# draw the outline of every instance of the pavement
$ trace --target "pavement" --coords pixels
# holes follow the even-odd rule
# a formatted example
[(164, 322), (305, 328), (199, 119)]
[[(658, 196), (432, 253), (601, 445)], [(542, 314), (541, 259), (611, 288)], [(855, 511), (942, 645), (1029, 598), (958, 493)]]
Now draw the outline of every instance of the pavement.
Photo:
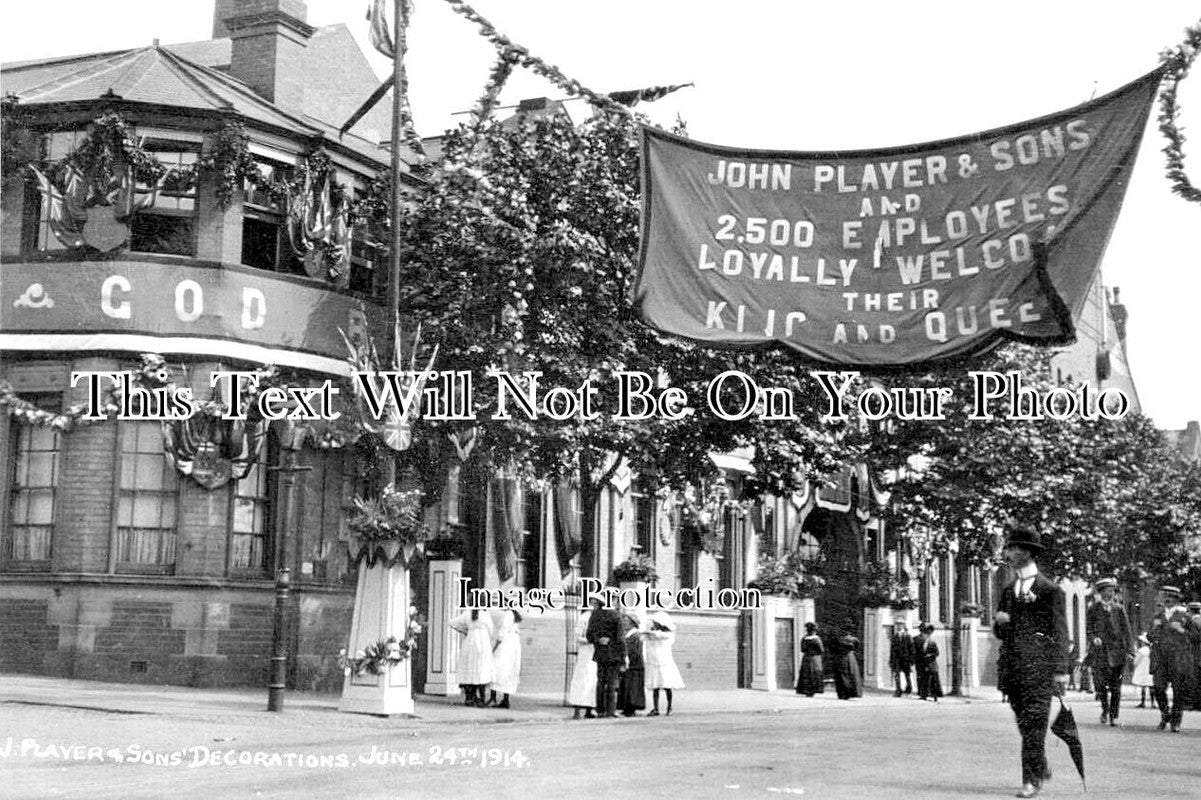
[[(50, 706), (116, 714), (163, 715), (194, 719), (266, 716), (271, 719), (298, 721), (326, 720), (335, 715), (341, 728), (357, 725), (372, 727), (418, 721), (434, 724), (476, 724), (482, 722), (524, 722), (559, 721), (572, 715), (572, 709), (563, 705), (562, 693), (522, 694), (512, 696), (510, 709), (464, 707), (461, 694), (446, 696), (417, 694), (415, 714), (385, 718), (368, 715), (338, 713), (338, 695), (292, 691), (286, 692), (282, 712), (275, 714), (266, 711), (267, 693), (265, 688), (197, 688), (96, 682), (17, 675), (0, 675), (0, 709), (5, 705)], [(805, 698), (788, 689), (770, 692), (743, 689), (693, 690), (677, 693), (681, 701), (686, 696), (689, 713), (779, 713), (800, 708), (847, 705), (869, 705), (894, 701), (891, 692), (867, 690), (864, 697), (849, 701), (838, 701), (830, 685), (825, 694)], [(963, 698), (944, 698), (941, 702), (964, 702)]]
[[(4, 800), (182, 798), (356, 798), (604, 798), (778, 798), (781, 793), (830, 800), (956, 800), (979, 797), (1011, 798), (1019, 783), (1018, 739), (1011, 712), (991, 687), (966, 698), (945, 698), (936, 704), (872, 691), (853, 701), (838, 701), (832, 693), (807, 699), (790, 691), (680, 690), (671, 717), (574, 721), (558, 695), (517, 695), (512, 710), (466, 708), (453, 699), (418, 695), (416, 716), (386, 718), (337, 712), (335, 696), (288, 692), (282, 714), (266, 712), (266, 690), (163, 687), (0, 675), (0, 797)], [(1098, 724), (1098, 706), (1089, 694), (1069, 693), (1084, 742), (1088, 775), (1087, 793), (1060, 741), (1048, 738), (1048, 757), (1056, 773), (1041, 797), (1100, 800), (1195, 800), (1201, 783), (1201, 714), (1186, 713), (1182, 735), (1156, 731), (1157, 711), (1137, 708), (1137, 694), (1127, 694), (1120, 729)]]

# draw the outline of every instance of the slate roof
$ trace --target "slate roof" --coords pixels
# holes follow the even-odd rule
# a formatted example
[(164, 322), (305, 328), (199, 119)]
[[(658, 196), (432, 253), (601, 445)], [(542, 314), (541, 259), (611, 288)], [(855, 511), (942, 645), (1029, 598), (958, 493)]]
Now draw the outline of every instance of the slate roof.
[[(24, 109), (97, 99), (111, 92), (126, 101), (201, 111), (232, 110), (249, 121), (286, 129), (307, 137), (322, 133), (331, 141), (339, 141), (337, 129), (380, 83), (345, 25), (339, 24), (316, 29), (306, 48), (305, 108), (301, 110), (285, 110), (266, 100), (229, 73), (231, 42), (227, 38), (165, 46), (155, 45), (136, 49), (0, 64), (0, 84), (5, 94), (15, 94)], [(388, 150), (380, 146), (390, 137), (390, 94), (341, 139), (341, 144), (380, 163), (388, 162)]]

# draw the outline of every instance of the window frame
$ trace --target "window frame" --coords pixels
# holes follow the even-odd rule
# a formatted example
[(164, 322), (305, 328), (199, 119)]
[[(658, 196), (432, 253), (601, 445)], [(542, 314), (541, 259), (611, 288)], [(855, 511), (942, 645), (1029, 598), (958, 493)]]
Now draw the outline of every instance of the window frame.
[[(50, 520), (45, 559), (19, 559), (15, 558), (17, 525), (14, 519), (14, 505), (18, 487), (17, 477), (22, 433), (48, 432), (37, 426), (12, 423), (11, 418), (7, 421), (8, 431), (6, 446), (7, 470), (3, 500), (3, 535), (0, 541), (0, 564), (5, 572), (48, 572), (52, 570), (55, 534), (59, 527), (61, 505), (58, 501), (65, 451), (65, 441), (61, 431), (51, 430), (53, 449), (30, 452), (53, 452), (52, 474), (50, 487), (33, 487), (35, 491), (49, 489), (51, 494)], [(57, 392), (32, 393), (27, 399), (41, 408), (56, 407), (62, 409), (63, 395)], [(20, 527), (31, 527), (27, 524)]]
[[(126, 456), (153, 455), (136, 449), (132, 454), (125, 451), (124, 437), (131, 426), (146, 425), (159, 426), (161, 436), (161, 424), (152, 421), (120, 420), (118, 424), (115, 440), (113, 463), (113, 487), (111, 509), (109, 572), (113, 574), (135, 574), (174, 575), (178, 569), (180, 526), (182, 507), (182, 482), (178, 474), (163, 455), (161, 438), (157, 455), (161, 462), (162, 475), (172, 474), (174, 482), (173, 490), (151, 489), (125, 489), (121, 484)], [(174, 538), (173, 557), (169, 564), (161, 561), (150, 563), (121, 560), (121, 502), (123, 494), (128, 491), (134, 494), (135, 499), (138, 492), (153, 493), (160, 496), (173, 494), (175, 499), (170, 528), (156, 528), (162, 537), (164, 531), (169, 531)], [(158, 547), (160, 560), (163, 546), (161, 538)], [(135, 433), (135, 449), (137, 446), (137, 437)], [(131, 525), (129, 530), (137, 530)]]
[[(226, 575), (231, 578), (254, 579), (267, 579), (274, 573), (277, 557), (276, 550), (276, 513), (278, 509), (278, 472), (271, 469), (272, 463), (278, 463), (279, 443), (272, 432), (268, 431), (253, 469), (244, 478), (230, 481), (228, 485), (228, 508), (226, 520)], [(261, 534), (235, 531), (238, 501), (241, 497), (262, 497), (257, 501), (263, 508)], [(261, 567), (235, 565), (235, 539), (239, 536), (253, 536), (262, 539)], [(238, 488), (255, 472), (264, 482), (262, 495), (241, 495)]]

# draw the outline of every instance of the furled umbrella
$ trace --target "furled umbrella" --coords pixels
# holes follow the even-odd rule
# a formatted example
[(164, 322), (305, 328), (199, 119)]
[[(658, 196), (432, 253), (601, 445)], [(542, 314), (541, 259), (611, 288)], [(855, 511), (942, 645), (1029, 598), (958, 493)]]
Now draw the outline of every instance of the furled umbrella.
[(1050, 731), (1065, 742), (1078, 772), (1086, 789), (1083, 746), (1080, 739), (1078, 727), (1071, 708), (1067, 706), (1062, 697), (1057, 696), (1060, 707), (1059, 712), (1050, 726)]

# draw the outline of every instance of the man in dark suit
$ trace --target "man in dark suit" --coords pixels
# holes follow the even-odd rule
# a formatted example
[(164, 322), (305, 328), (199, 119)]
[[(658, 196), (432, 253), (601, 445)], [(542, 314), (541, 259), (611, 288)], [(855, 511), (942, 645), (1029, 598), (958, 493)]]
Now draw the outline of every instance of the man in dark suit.
[(1043, 550), (1040, 533), (1027, 527), (1011, 527), (1004, 551), (1005, 558), (1015, 573), (1015, 579), (1001, 592), (998, 611), (994, 619), (994, 633), (1000, 640), (998, 663), (998, 687), (1007, 698), (1014, 713), (1021, 738), (1022, 789), (1015, 796), (1025, 798), (1035, 796), (1050, 773), (1046, 759), (1045, 743), (1052, 695), (1065, 692), (1069, 676), (1069, 639), (1064, 592), (1055, 582), (1040, 573), (1034, 560)]
[[(1201, 634), (1180, 599), (1179, 587), (1164, 585), (1159, 589), (1164, 608), (1155, 616), (1148, 638), (1152, 644), (1151, 668), (1154, 678), (1154, 697), (1161, 712), (1160, 731), (1169, 726), (1172, 732), (1179, 732), (1182, 723), (1183, 711), (1190, 703), (1195, 665), (1193, 650), (1194, 643)], [(1172, 699), (1170, 708), (1168, 702), (1168, 687), (1172, 688)]]
[(1132, 660), (1134, 651), (1133, 640), (1127, 615), (1122, 605), (1115, 600), (1116, 580), (1112, 578), (1102, 578), (1094, 584), (1095, 598), (1086, 615), (1086, 632), (1089, 644), (1088, 662), (1093, 673), (1097, 696), (1101, 702), (1101, 725), (1107, 723), (1116, 727), (1119, 714), (1123, 673), (1127, 660)]
[(896, 697), (900, 697), (902, 693), (901, 684), (901, 675), (904, 674), (905, 684), (904, 694), (911, 694), (913, 690), (911, 675), (913, 663), (913, 641), (908, 633), (906, 623), (898, 619), (894, 624), (894, 629), (890, 641), (890, 650), (889, 661), (894, 681)]
[[(592, 614), (584, 636), (594, 647), (593, 659), (597, 666), (596, 711), (599, 717), (615, 717), (618, 693), (621, 673), (628, 665), (626, 642), (623, 636), (621, 616), (616, 610), (600, 604)], [(615, 596), (610, 592), (609, 597)]]

